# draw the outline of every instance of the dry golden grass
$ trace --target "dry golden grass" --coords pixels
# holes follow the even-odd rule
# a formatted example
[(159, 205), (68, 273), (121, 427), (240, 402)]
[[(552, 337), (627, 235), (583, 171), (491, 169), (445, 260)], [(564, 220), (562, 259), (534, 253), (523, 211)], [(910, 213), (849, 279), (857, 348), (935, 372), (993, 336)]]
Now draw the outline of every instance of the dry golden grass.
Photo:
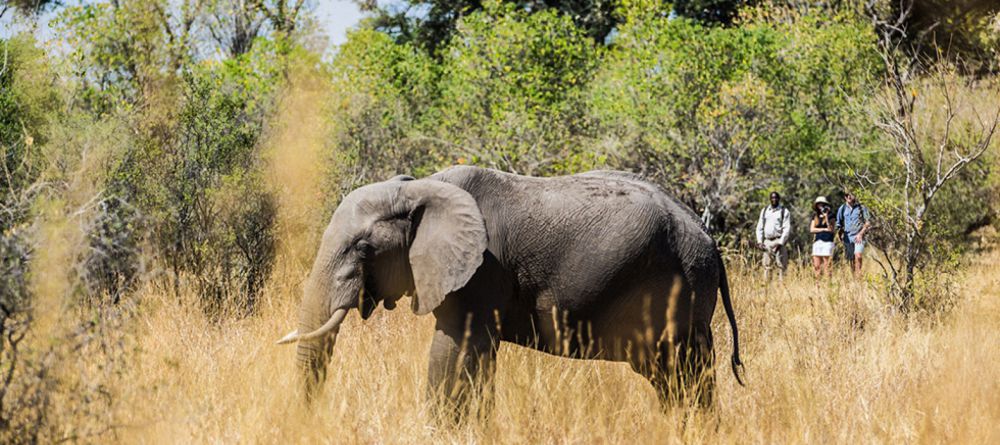
[[(1000, 277), (996, 273), (1000, 254), (981, 256), (964, 276), (963, 300), (950, 316), (937, 322), (904, 319), (881, 304), (876, 293), (856, 284), (815, 291), (809, 269), (792, 270), (785, 287), (767, 290), (755, 273), (734, 271), (732, 279), (749, 386), (739, 388), (727, 368), (720, 367), (716, 409), (706, 412), (679, 408), (663, 413), (649, 384), (622, 364), (562, 359), (506, 344), (501, 348), (496, 379), (495, 410), (460, 427), (442, 428), (433, 422), (422, 392), (433, 320), (400, 310), (379, 310), (365, 323), (352, 313), (341, 332), (323, 395), (309, 411), (296, 400), (296, 374), (293, 364), (294, 348), (274, 346), (274, 341), (294, 325), (299, 278), (276, 277), (257, 316), (219, 323), (206, 320), (192, 294), (178, 298), (151, 288), (141, 292), (129, 344), (135, 345), (117, 393), (118, 440), (125, 443), (696, 443), (720, 441), (746, 443), (1000, 443)], [(717, 355), (724, 364), (730, 352), (729, 331), (720, 307), (713, 328), (717, 338)]]

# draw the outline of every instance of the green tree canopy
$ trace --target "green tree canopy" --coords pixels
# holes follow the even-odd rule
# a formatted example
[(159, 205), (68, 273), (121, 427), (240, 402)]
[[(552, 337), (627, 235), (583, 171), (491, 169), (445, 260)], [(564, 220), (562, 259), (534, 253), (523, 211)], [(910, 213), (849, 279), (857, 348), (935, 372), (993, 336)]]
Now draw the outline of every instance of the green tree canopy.
[[(400, 42), (412, 42), (424, 49), (434, 53), (444, 46), (455, 33), (458, 22), (464, 17), (487, 8), (490, 1), (473, 0), (400, 0), (381, 5), (374, 1), (359, 0), (362, 9), (374, 13), (368, 23), (374, 28), (392, 35)], [(567, 15), (584, 34), (599, 43), (603, 43), (618, 22), (614, 9), (620, 4), (618, 0), (497, 0), (492, 3), (503, 3), (516, 9), (530, 13), (545, 11), (558, 11)]]
[[(453, 36), (459, 19), (486, 8), (490, 1), (474, 0), (397, 0), (382, 4), (372, 0), (357, 0), (363, 9), (373, 13), (369, 23), (374, 28), (394, 36), (400, 42), (413, 42), (425, 49), (435, 52)], [(598, 43), (604, 43), (612, 32), (621, 22), (621, 15), (617, 11), (625, 2), (618, 0), (499, 0), (499, 2), (525, 12), (557, 11), (568, 16), (583, 33)], [(678, 0), (672, 2), (674, 13), (679, 16), (694, 19), (704, 24), (731, 25), (741, 7), (754, 4), (757, 0)], [(658, 2), (668, 11), (671, 2)]]
[(22, 15), (31, 15), (40, 13), (51, 7), (59, 5), (63, 2), (59, 0), (0, 0), (0, 18), (12, 9), (19, 11)]
[(741, 7), (756, 3), (756, 0), (675, 0), (673, 3), (675, 13), (680, 16), (694, 19), (706, 24), (718, 24), (727, 25), (731, 24), (736, 17)]

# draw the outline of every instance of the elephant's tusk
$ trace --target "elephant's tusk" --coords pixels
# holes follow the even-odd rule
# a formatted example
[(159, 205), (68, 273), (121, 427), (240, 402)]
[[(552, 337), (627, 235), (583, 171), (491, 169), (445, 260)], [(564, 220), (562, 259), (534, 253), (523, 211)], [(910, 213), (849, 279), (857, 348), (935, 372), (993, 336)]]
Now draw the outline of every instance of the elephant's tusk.
[(296, 341), (297, 339), (298, 334), (298, 330), (293, 330), (288, 334), (281, 339), (277, 341), (277, 344), (285, 344)]
[(293, 331), (277, 342), (277, 344), (285, 344), (299, 341), (308, 340), (324, 337), (332, 333), (336, 333), (347, 314), (347, 309), (338, 309), (324, 325), (312, 332), (300, 335), (297, 330)]

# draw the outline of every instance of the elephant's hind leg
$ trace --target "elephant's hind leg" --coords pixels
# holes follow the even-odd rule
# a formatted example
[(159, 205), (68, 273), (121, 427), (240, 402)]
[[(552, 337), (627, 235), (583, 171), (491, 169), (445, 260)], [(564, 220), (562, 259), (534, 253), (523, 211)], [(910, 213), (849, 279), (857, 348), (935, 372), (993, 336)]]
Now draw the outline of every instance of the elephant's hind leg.
[(702, 407), (711, 407), (715, 384), (711, 333), (706, 323), (695, 323), (694, 328), (689, 335), (660, 343), (652, 360), (633, 364), (633, 369), (645, 377), (653, 386), (664, 410), (675, 406), (694, 403)]
[(708, 407), (712, 406), (715, 384), (715, 376), (713, 342), (710, 328), (705, 321), (695, 322), (686, 347), (680, 350), (678, 356), (679, 369), (677, 373), (680, 385), (683, 389), (685, 396), (702, 407)]

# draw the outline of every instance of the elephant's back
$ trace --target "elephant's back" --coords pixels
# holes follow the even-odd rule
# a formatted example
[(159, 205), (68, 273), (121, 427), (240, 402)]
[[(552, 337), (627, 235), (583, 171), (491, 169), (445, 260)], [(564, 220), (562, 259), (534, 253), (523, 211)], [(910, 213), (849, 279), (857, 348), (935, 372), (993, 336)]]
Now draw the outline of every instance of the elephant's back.
[(467, 190), (475, 198), (486, 221), (491, 250), (506, 267), (519, 272), (516, 279), (523, 288), (531, 292), (552, 288), (587, 296), (596, 294), (596, 290), (612, 285), (623, 276), (623, 271), (642, 269), (651, 261), (658, 267), (683, 267), (679, 258), (704, 255), (715, 245), (691, 211), (664, 192), (661, 188), (630, 173), (601, 171), (569, 176), (536, 178), (471, 167), (454, 167), (433, 175), (433, 179), (446, 181)]
[(574, 175), (547, 177), (534, 177), (469, 166), (455, 166), (432, 175), (431, 179), (452, 183), (466, 190), (475, 197), (484, 213), (492, 211), (492, 207), (502, 207), (513, 210), (520, 206), (530, 208), (534, 216), (544, 218), (547, 214), (565, 223), (577, 218), (588, 221), (617, 218), (637, 213), (656, 219), (675, 219), (683, 214), (685, 221), (676, 222), (692, 223), (697, 227), (701, 225), (691, 210), (678, 202), (657, 185), (645, 180), (633, 173), (618, 171), (594, 171)]
[(592, 256), (602, 254), (613, 259), (623, 249), (640, 250), (645, 246), (671, 250), (677, 256), (697, 255), (702, 250), (714, 250), (714, 243), (693, 211), (670, 195), (659, 186), (632, 173), (616, 171), (594, 171), (576, 175), (549, 177), (532, 177), (467, 166), (458, 166), (436, 173), (431, 178), (451, 183), (468, 191), (476, 200), (486, 220), (490, 236), (500, 241), (499, 249), (516, 245), (557, 255), (568, 249), (571, 244), (585, 245)]

